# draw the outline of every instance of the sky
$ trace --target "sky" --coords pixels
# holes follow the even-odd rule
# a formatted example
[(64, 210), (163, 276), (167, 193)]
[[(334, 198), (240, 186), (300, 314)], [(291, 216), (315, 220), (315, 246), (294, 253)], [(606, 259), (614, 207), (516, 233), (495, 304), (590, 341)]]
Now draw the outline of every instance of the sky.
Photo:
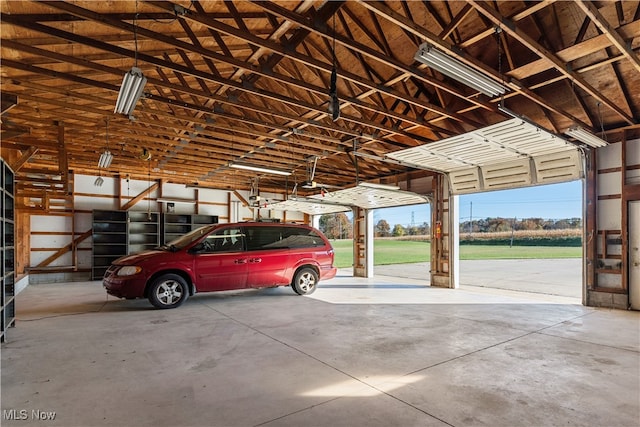
[[(492, 217), (515, 218), (517, 219), (528, 218), (558, 219), (582, 217), (582, 181), (573, 181), (573, 182), (532, 187), (520, 189), (489, 192), (459, 196), (459, 204), (460, 222), (468, 221), (472, 216), (474, 220)], [(391, 208), (379, 209), (374, 212), (374, 224), (384, 218), (392, 228), (396, 223), (404, 226), (419, 225), (425, 222), (430, 223), (430, 208), (428, 204)]]

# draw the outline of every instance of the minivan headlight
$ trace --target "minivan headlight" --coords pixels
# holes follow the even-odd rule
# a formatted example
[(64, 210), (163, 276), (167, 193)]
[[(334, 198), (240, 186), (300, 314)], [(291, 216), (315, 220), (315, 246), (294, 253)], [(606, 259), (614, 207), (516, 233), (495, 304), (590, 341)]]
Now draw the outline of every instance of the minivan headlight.
[(129, 276), (137, 274), (141, 272), (142, 268), (138, 266), (125, 266), (121, 268), (117, 271), (117, 275), (120, 276)]

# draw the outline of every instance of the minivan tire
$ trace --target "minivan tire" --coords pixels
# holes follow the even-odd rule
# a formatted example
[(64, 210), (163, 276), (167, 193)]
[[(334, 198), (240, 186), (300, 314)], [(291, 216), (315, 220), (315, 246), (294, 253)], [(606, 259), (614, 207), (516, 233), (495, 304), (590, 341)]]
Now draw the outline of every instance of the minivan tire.
[(295, 292), (300, 295), (310, 295), (316, 290), (318, 281), (318, 275), (316, 271), (312, 268), (308, 267), (304, 267), (297, 271), (292, 282), (292, 287)]
[(176, 274), (165, 274), (155, 278), (149, 289), (148, 298), (151, 304), (160, 309), (169, 309), (178, 307), (184, 303), (188, 297), (189, 288), (184, 278)]

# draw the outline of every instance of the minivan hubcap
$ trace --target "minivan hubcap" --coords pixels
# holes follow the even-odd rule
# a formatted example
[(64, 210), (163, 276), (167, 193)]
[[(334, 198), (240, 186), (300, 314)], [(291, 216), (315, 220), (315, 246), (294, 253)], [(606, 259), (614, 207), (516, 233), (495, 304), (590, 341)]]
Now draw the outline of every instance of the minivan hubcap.
[(299, 283), (300, 287), (300, 289), (306, 292), (311, 288), (313, 287), (314, 283), (313, 278), (311, 275), (307, 274), (303, 276), (302, 276)]
[(171, 281), (161, 284), (158, 288), (157, 295), (159, 300), (163, 303), (169, 305), (174, 303), (181, 298), (182, 294), (181, 286), (176, 282)]

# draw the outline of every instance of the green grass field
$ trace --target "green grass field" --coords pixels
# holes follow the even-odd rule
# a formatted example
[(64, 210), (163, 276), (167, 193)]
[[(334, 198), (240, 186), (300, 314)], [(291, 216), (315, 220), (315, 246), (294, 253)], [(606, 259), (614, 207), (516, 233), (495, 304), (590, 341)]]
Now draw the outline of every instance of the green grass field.
[[(534, 259), (557, 258), (580, 258), (582, 254), (582, 247), (542, 246), (513, 246), (515, 247), (492, 245), (460, 245), (460, 260), (500, 259)], [(424, 262), (429, 262), (430, 254), (430, 243), (422, 241), (376, 240), (374, 246), (374, 265), (381, 265)], [(331, 242), (335, 250), (335, 266), (340, 268), (353, 266), (353, 257), (352, 240), (332, 240)]]

